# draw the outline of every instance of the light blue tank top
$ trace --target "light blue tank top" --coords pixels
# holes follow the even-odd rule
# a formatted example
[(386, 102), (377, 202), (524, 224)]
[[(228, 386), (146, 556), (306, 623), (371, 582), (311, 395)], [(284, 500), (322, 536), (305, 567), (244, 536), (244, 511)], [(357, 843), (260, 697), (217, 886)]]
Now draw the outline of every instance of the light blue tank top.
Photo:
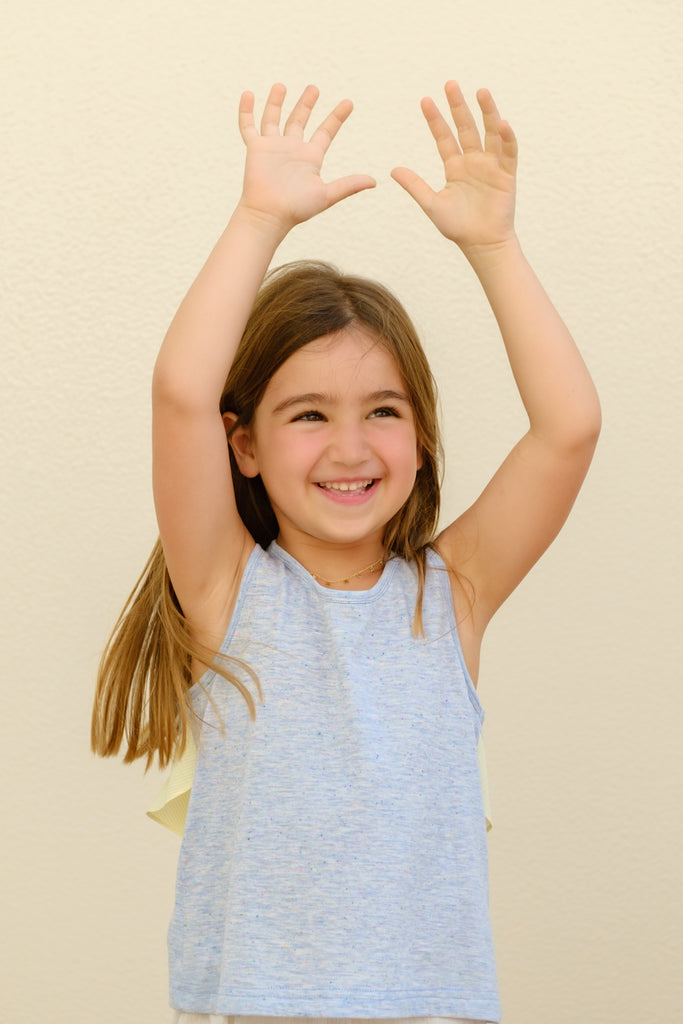
[(264, 695), (253, 723), (238, 691), (219, 676), (208, 672), (191, 693), (202, 723), (197, 764), (180, 855), (174, 912), (169, 931), (171, 1002), (175, 1009), (205, 1013), (286, 1016), (367, 1017), (454, 1016), (491, 1021), (500, 1019), (488, 904), (486, 830), (476, 747), (484, 714), (463, 662), (452, 606), (448, 573), (437, 554), (430, 552), (423, 612), (425, 638), (415, 638), (411, 633), (417, 585), (415, 567), (398, 558), (390, 560), (374, 588), (364, 591), (333, 591), (318, 584), (301, 565), (274, 543), (266, 553), (257, 545), (247, 565), (233, 618), (221, 649), (257, 672)]

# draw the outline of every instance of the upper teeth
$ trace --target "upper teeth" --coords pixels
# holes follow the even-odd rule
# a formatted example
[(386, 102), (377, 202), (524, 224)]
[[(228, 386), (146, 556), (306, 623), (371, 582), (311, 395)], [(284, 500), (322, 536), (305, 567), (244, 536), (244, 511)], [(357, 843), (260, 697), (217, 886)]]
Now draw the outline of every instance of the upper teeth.
[(348, 482), (324, 482), (319, 485), (326, 489), (332, 489), (342, 491), (352, 491), (365, 489), (373, 483), (372, 479), (350, 483)]

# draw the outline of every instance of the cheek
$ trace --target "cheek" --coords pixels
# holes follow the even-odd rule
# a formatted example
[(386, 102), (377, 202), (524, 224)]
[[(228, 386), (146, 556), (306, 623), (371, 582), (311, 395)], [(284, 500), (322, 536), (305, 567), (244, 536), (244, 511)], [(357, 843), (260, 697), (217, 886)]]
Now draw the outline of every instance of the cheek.
[(392, 447), (395, 460), (413, 468), (417, 469), (421, 468), (422, 462), (422, 448), (413, 429), (406, 429), (405, 432), (393, 439)]
[(263, 438), (260, 448), (260, 456), (261, 474), (265, 485), (279, 488), (292, 485), (298, 480), (308, 476), (320, 455), (320, 445), (312, 438), (301, 435), (294, 437), (289, 433), (281, 434), (275, 432)]

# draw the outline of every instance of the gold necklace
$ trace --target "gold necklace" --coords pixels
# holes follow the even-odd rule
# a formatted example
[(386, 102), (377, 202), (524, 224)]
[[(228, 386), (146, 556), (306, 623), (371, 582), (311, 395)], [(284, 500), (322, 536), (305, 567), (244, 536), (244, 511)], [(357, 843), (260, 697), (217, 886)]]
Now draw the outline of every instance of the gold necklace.
[(347, 576), (334, 580), (329, 580), (309, 570), (310, 575), (318, 582), (326, 586), (330, 587), (340, 583), (348, 583), (353, 579), (357, 578), (365, 574), (379, 569), (384, 566), (386, 560), (383, 556), (364, 568)]

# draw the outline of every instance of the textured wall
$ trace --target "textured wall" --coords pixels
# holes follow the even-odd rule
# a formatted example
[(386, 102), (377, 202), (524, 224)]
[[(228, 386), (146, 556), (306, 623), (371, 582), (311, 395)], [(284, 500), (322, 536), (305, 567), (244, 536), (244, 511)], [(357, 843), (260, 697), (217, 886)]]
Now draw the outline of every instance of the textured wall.
[(379, 176), (380, 186), (300, 230), (283, 248), (282, 259), (313, 254), (386, 281), (404, 300), (422, 333), (440, 383), (448, 453), (446, 511), (452, 515), (475, 496), (523, 424), (494, 325), (467, 267), (387, 175), (395, 163), (412, 163), (428, 175), (438, 172), (417, 100), (457, 76), (469, 95), (486, 83), (519, 134), (521, 158), (518, 228), (530, 256), (579, 341), (602, 394), (605, 428), (594, 466), (564, 534), (490, 627), (481, 681), (496, 826), (490, 840), (492, 901), (506, 1024), (673, 1020), (681, 1009), (680, 635), (681, 485), (681, 99), (679, 55), (683, 10), (678, 0), (577, 0), (565, 5), (536, 0), (436, 0), (381, 2), (165, 0), (3, 4), (0, 55), (4, 71), (1, 179), (2, 380), (3, 652), (5, 695), (2, 729), (3, 784), (1, 1020), (69, 1024), (166, 1024), (165, 930), (171, 904), (177, 841), (143, 816), (159, 779), (88, 754), (89, 710), (99, 649), (156, 536), (149, 479), (149, 380), (155, 349), (181, 296), (224, 222), (240, 188), (242, 152), (234, 115), (239, 91), (251, 86), (261, 99), (272, 80), (320, 84), (325, 105), (348, 93), (358, 108), (332, 153), (327, 173), (364, 170)]

